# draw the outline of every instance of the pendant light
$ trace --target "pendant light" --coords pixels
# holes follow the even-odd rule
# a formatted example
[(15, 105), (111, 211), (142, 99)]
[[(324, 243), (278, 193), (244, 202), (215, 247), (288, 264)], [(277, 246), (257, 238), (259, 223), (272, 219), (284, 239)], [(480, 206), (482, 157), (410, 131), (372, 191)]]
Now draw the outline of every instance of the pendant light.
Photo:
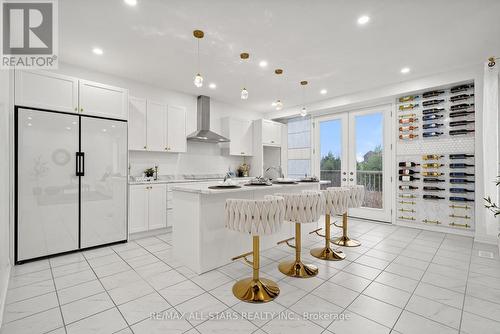
[(304, 117), (307, 115), (307, 110), (305, 104), (305, 89), (308, 83), (308, 82), (304, 80), (305, 81), (301, 81), (300, 84), (302, 87), (302, 106), (300, 114), (303, 118)]
[(197, 40), (197, 69), (198, 71), (194, 78), (194, 85), (199, 88), (203, 86), (203, 78), (200, 73), (200, 51), (199, 53), (200, 45), (200, 41), (204, 36), (204, 32), (200, 30), (195, 30), (193, 31), (193, 35)]
[[(247, 100), (249, 95), (248, 91), (244, 86), (241, 91), (241, 95), (240, 96), (242, 100)], [(249, 58), (249, 53), (241, 53), (240, 56), (241, 61), (243, 62)]]
[[(276, 99), (278, 100), (274, 103), (276, 110), (281, 110), (283, 108), (283, 104), (281, 100), (280, 99)], [(275, 73), (278, 77), (283, 74), (283, 70), (281, 69), (275, 69)], [(278, 89), (278, 96), (279, 94), (279, 87)]]

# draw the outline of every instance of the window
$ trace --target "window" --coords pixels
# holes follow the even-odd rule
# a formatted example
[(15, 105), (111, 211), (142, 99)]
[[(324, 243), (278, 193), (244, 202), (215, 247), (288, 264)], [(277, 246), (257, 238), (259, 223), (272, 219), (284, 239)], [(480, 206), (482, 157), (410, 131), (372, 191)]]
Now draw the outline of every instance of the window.
[(305, 176), (306, 175), (311, 175), (311, 121), (310, 117), (299, 117), (288, 120), (288, 156), (287, 171), (288, 177), (297, 179)]

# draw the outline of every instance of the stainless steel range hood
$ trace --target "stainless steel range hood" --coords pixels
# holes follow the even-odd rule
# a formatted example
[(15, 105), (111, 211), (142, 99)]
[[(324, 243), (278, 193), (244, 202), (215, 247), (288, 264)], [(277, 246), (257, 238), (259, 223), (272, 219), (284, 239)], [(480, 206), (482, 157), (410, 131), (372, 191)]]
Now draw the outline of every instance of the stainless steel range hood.
[(210, 130), (210, 97), (201, 95), (197, 99), (197, 130), (189, 135), (188, 134), (187, 140), (192, 141), (212, 143), (216, 143), (229, 142), (230, 140)]

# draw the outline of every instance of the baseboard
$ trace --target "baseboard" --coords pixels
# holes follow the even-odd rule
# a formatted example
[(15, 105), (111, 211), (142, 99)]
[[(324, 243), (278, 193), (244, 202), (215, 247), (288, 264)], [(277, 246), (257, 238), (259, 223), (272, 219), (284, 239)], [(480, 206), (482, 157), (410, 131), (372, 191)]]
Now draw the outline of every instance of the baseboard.
[(0, 308), (0, 329), (1, 327), (3, 322), (3, 318), (5, 307), (8, 285), (10, 279), (11, 269), (12, 267), (9, 263), (4, 278), (0, 278)]
[(479, 236), (475, 236), (474, 239), (475, 242), (479, 242), (488, 244), (497, 245), (498, 245), (499, 241), (497, 236), (491, 235), (481, 235)]
[(129, 234), (129, 241), (131, 241), (143, 238), (150, 237), (167, 233), (172, 232), (172, 227), (168, 227), (166, 228), (155, 229), (153, 230), (140, 232), (132, 233)]

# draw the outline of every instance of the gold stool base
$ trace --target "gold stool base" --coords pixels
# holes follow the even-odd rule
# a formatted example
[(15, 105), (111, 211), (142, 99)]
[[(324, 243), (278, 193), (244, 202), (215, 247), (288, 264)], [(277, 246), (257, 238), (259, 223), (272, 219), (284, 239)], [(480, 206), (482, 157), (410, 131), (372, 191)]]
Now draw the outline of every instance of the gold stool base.
[(337, 261), (344, 260), (346, 256), (345, 255), (344, 253), (335, 252), (335, 251), (328, 247), (324, 247), (322, 248), (315, 248), (310, 251), (310, 254), (315, 257), (324, 260), (333, 261)]
[(350, 238), (346, 236), (341, 236), (332, 241), (332, 243), (333, 243), (340, 246), (349, 247), (356, 247), (361, 245), (362, 244), (358, 241)]
[(306, 278), (315, 277), (318, 273), (318, 269), (315, 265), (305, 264), (300, 261), (294, 260), (290, 260), (280, 263), (278, 267), (281, 272), (286, 275), (291, 277)]
[(263, 278), (257, 279), (250, 278), (246, 278), (239, 281), (234, 284), (232, 289), (234, 296), (240, 300), (247, 302), (254, 303), (263, 303), (271, 301), (276, 298), (280, 294), (280, 290), (278, 286), (274, 281), (267, 279)]

